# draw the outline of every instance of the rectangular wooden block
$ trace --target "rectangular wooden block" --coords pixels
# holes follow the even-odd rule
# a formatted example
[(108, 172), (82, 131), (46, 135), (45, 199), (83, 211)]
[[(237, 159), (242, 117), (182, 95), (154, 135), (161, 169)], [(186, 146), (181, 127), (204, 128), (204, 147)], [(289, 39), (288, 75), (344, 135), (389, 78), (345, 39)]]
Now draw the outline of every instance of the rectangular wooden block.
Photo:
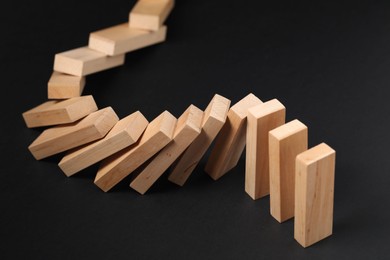
[(84, 88), (86, 80), (85, 77), (75, 76), (57, 72), (54, 71), (48, 83), (48, 99), (66, 99), (80, 96)]
[(308, 142), (308, 131), (306, 126), (298, 120), (294, 120), (269, 132), (269, 161), (270, 183), (270, 210), (271, 214), (277, 221), (282, 222), (294, 217), (295, 176), (295, 160), (297, 155), (307, 150)]
[(331, 235), (332, 234), (333, 218), (334, 192), (335, 164), (335, 151), (330, 147), (323, 143), (298, 155), (296, 159), (295, 199), (294, 237), (303, 247), (307, 247)]
[(54, 127), (46, 130), (29, 146), (29, 150), (37, 160), (45, 158), (50, 156), (82, 145), (104, 137), (107, 133), (115, 124), (119, 119), (110, 106), (92, 113), (80, 121), (67, 125)]
[(131, 11), (129, 15), (129, 27), (136, 28), (155, 31), (159, 29), (166, 19), (173, 8), (174, 4), (174, 0), (139, 0)]
[(143, 135), (137, 143), (109, 157), (103, 161), (101, 166), (99, 169), (94, 182), (99, 188), (106, 192), (112, 188), (131, 173), (154, 155), (164, 147), (171, 141), (176, 124), (176, 118), (167, 111), (165, 111), (150, 123), (147, 127)]
[(173, 166), (170, 174), (168, 178), (170, 181), (178, 185), (183, 186), (207, 150), (226, 121), (227, 114), (230, 106), (230, 100), (226, 98), (216, 94), (206, 108), (202, 122), (202, 128), (201, 132), (198, 136), (178, 159)]
[(269, 194), (269, 159), (268, 136), (269, 131), (285, 123), (285, 108), (276, 98), (260, 105), (250, 108), (247, 117), (247, 136), (246, 159), (245, 182), (245, 191), (255, 200), (265, 196)]
[(101, 140), (88, 144), (87, 145), (76, 149), (70, 152), (63, 158), (59, 164), (59, 166), (68, 177), (88, 167), (133, 144), (136, 142), (144, 131), (148, 124), (147, 119), (138, 111), (117, 122), (107, 135)]
[(174, 133), (172, 142), (171, 142), (159, 152), (157, 156), (153, 158), (143, 170), (130, 184), (131, 187), (141, 194), (144, 194), (157, 180), (168, 168), (184, 151), (200, 133), (203, 113), (200, 109), (192, 105), (179, 117), (176, 128)]
[(87, 96), (77, 97), (61, 101), (49, 101), (42, 104), (23, 113), (23, 117), (26, 124), (29, 128), (71, 123), (84, 117), (93, 112), (97, 110), (97, 106), (92, 96)]

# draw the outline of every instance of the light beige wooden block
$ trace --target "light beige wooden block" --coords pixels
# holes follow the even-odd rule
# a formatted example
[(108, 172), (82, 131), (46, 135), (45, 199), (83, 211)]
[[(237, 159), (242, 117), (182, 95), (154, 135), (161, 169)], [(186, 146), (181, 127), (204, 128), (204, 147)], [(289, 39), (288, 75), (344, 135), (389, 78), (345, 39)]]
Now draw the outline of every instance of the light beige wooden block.
[(124, 64), (125, 56), (124, 54), (113, 56), (108, 56), (105, 54), (91, 49), (86, 47), (79, 48), (60, 53), (55, 55), (54, 68), (55, 71), (77, 76), (84, 76), (105, 70)]
[(323, 143), (298, 155), (296, 159), (295, 199), (294, 237), (303, 247), (307, 247), (331, 235), (332, 234), (333, 218), (334, 192), (335, 164), (335, 151), (330, 147)]
[(144, 131), (148, 124), (147, 119), (138, 111), (117, 122), (107, 135), (102, 139), (71, 151), (63, 158), (59, 164), (59, 166), (68, 177), (98, 162), (123, 149), (135, 143)]
[(134, 28), (130, 28), (127, 23), (125, 23), (105, 29), (91, 33), (89, 39), (89, 48), (106, 54), (111, 56), (116, 55), (123, 54), (132, 51), (155, 44), (165, 41), (167, 28), (168, 27), (164, 26), (160, 27), (157, 31), (150, 31)]
[(249, 107), (250, 108), (257, 105), (262, 104), (262, 101), (252, 94), (249, 94), (231, 107), (228, 113), (226, 122), (218, 135), (213, 149), (206, 165), (205, 170), (215, 181), (224, 175), (224, 174), (236, 166), (245, 147), (246, 141), (246, 120)]
[(49, 101), (42, 104), (34, 108), (23, 113), (23, 117), (26, 124), (29, 128), (71, 123), (84, 117), (93, 112), (97, 110), (96, 104), (92, 96), (83, 96), (81, 97), (77, 97), (66, 100), (60, 101)]
[(152, 159), (142, 171), (129, 185), (138, 192), (144, 194), (157, 180), (168, 168), (184, 151), (200, 133), (203, 113), (200, 109), (192, 105), (179, 117), (176, 128), (174, 133), (172, 142), (171, 142), (159, 152), (157, 156)]
[(216, 94), (211, 101), (205, 111), (202, 123), (202, 129), (200, 134), (191, 144), (183, 154), (179, 158), (172, 167), (172, 171), (168, 178), (170, 181), (178, 185), (183, 186), (186, 181), (189, 177), (221, 129), (226, 121), (227, 114), (230, 106), (230, 100), (226, 98)]
[(308, 131), (306, 126), (298, 120), (294, 120), (274, 129), (269, 132), (269, 161), (270, 183), (270, 213), (277, 221), (282, 222), (294, 217), (295, 176), (295, 160), (297, 155), (307, 150), (308, 142)]
[(159, 29), (166, 19), (173, 8), (174, 4), (174, 0), (139, 0), (131, 11), (129, 15), (129, 27), (136, 28), (155, 31)]
[(139, 141), (135, 144), (109, 157), (103, 161), (101, 166), (99, 169), (94, 182), (99, 188), (106, 192), (112, 188), (131, 173), (154, 155), (169, 143), (172, 139), (177, 119), (166, 110), (149, 124)]
[(48, 83), (48, 99), (66, 99), (80, 96), (84, 88), (86, 82), (85, 77), (75, 76), (57, 72), (54, 71)]
[(276, 98), (260, 105), (250, 108), (248, 113), (247, 120), (246, 168), (245, 173), (245, 191), (255, 200), (265, 196), (269, 194), (269, 163), (268, 132), (273, 129), (285, 123), (285, 108)]
[(92, 113), (80, 121), (66, 125), (54, 127), (43, 131), (41, 135), (29, 146), (29, 150), (37, 160), (42, 159), (61, 152), (74, 148), (93, 141), (104, 137), (107, 133), (116, 123), (119, 119), (110, 106)]

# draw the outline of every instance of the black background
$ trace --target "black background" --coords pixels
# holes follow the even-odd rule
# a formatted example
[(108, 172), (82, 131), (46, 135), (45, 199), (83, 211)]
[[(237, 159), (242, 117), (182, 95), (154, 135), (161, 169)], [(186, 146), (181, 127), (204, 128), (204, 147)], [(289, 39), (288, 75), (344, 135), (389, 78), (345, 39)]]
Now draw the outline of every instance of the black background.
[(182, 189), (168, 182), (165, 174), (146, 195), (141, 196), (129, 188), (128, 178), (110, 192), (105, 194), (92, 183), (97, 169), (96, 165), (69, 179), (56, 166), (62, 156), (35, 161), (27, 148), (43, 129), (26, 129), (21, 113), (47, 100), (46, 84), (51, 74), (54, 54), (87, 44), (89, 32), (127, 21), (133, 1), (40, 1), (14, 1), (2, 6), (0, 19), (1, 33), (1, 105), (0, 232), (1, 236), (0, 251), (2, 259), (38, 258), (43, 259), (127, 258), (174, 259), (257, 259), (275, 257), (289, 259), (388, 259), (390, 206), (389, 146), (390, 26), (390, 1), (333, 1), (275, 1), (177, 0), (176, 6), (168, 21), (168, 37), (165, 43), (127, 54), (124, 66), (89, 76), (84, 94), (93, 94), (99, 107), (112, 106), (121, 118), (139, 109), (150, 120), (166, 109), (178, 117), (191, 103), (204, 109), (214, 94), (218, 93), (232, 100), (233, 104), (251, 92), (264, 101), (277, 98), (287, 107), (287, 120), (298, 119), (309, 126), (309, 146), (325, 141), (337, 151), (334, 226), (334, 235), (304, 250), (293, 238), (293, 220), (279, 225), (269, 214), (269, 197), (254, 202), (244, 191), (244, 157), (235, 169), (216, 182), (203, 172), (204, 160)]

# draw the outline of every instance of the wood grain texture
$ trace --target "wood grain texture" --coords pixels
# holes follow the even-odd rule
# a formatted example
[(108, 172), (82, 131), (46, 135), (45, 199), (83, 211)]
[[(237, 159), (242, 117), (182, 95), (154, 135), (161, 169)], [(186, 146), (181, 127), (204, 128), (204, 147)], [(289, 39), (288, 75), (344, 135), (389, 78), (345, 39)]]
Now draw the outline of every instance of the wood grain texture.
[(54, 71), (49, 80), (48, 85), (48, 99), (65, 99), (82, 96), (81, 95), (85, 85), (86, 81), (85, 77), (70, 75)]
[(174, 0), (139, 0), (131, 11), (129, 15), (129, 27), (136, 28), (155, 31), (159, 29), (165, 21), (174, 6)]

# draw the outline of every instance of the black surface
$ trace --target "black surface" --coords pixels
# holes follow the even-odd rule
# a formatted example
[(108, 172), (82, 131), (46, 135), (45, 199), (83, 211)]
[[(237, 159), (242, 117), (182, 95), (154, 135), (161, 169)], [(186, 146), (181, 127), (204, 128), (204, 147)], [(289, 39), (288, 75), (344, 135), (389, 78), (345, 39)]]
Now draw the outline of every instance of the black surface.
[(27, 148), (43, 129), (27, 129), (20, 114), (46, 100), (46, 85), (52, 69), (54, 54), (87, 44), (89, 32), (127, 21), (128, 12), (135, 1), (54, 1), (46, 3), (39, 1), (16, 1), (3, 6), (0, 17), (1, 35), (1, 120), (0, 217), (1, 229), (0, 259), (83, 259), (87, 258), (178, 259), (267, 259), (271, 257), (289, 259), (388, 259), (390, 204), (389, 148), (390, 24), (390, 5), (388, 1), (320, 2), (274, 1), (178, 0), (174, 11), (168, 21), (168, 39), (165, 43), (128, 54), (124, 66), (87, 77), (86, 94), (93, 94), (99, 107), (111, 106), (122, 117), (138, 109), (150, 120), (166, 109), (178, 117), (191, 102), (203, 110), (215, 92), (228, 97), (234, 103), (252, 91), (264, 101), (277, 97), (287, 108), (287, 120), (299, 119), (309, 126), (309, 145), (313, 146), (324, 141), (337, 150), (334, 227), (333, 236), (305, 250), (293, 238), (293, 220), (280, 225), (269, 214), (269, 197), (253, 202), (244, 191), (244, 161), (216, 183), (203, 172), (204, 160), (182, 189), (166, 181), (166, 175), (143, 197), (128, 188), (128, 179), (106, 195), (92, 183), (97, 167), (92, 167), (71, 178), (66, 178), (57, 166), (61, 156), (39, 161), (34, 160)]

